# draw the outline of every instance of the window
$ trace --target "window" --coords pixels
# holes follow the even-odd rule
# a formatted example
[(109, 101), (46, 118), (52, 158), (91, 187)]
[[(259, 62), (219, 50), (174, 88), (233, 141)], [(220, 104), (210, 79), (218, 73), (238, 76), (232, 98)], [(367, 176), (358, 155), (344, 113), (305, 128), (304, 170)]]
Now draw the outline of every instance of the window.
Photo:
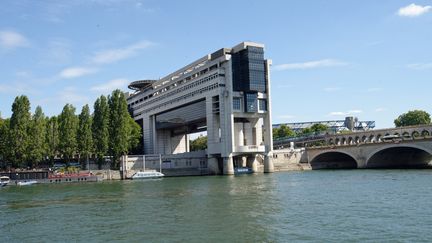
[(260, 99), (258, 100), (259, 106), (259, 110), (262, 111), (267, 111), (267, 106), (266, 99)]
[(246, 112), (257, 112), (257, 94), (255, 93), (247, 93), (245, 94), (246, 98)]
[(233, 97), (233, 110), (235, 110), (240, 111), (241, 109), (241, 98), (239, 97)]

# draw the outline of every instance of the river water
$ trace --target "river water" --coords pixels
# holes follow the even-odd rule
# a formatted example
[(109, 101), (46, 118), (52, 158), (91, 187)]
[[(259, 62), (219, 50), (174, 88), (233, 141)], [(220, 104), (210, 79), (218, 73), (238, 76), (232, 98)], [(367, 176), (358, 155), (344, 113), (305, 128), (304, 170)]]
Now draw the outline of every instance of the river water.
[(169, 178), (152, 181), (123, 181), (77, 184), (37, 185), (25, 187), (12, 186), (0, 189), (0, 242), (53, 242), (76, 241), (102, 242), (107, 241), (142, 242), (291, 242), (295, 241), (318, 242), (432, 242), (432, 170), (339, 170), (329, 171), (291, 172), (241, 176), (225, 176)]

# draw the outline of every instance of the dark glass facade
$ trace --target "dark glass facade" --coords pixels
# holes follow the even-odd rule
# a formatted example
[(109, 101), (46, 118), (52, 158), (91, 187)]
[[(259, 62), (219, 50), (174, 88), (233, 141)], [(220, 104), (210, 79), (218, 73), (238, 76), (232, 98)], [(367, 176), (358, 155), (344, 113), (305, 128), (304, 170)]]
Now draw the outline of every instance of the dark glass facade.
[(245, 96), (246, 109), (244, 110), (247, 112), (257, 112), (258, 110), (258, 105), (257, 93), (246, 93)]
[(232, 54), (233, 89), (235, 91), (242, 91), (245, 93), (244, 96), (245, 112), (258, 112), (258, 105), (257, 93), (259, 92), (266, 93), (266, 72), (264, 56), (264, 52), (263, 48), (259, 47), (248, 46), (247, 48), (238, 52)]
[(267, 104), (266, 99), (259, 99), (258, 102), (259, 110), (262, 111), (267, 111)]
[(247, 48), (241, 51), (232, 54), (233, 83), (233, 91), (246, 91), (248, 92), (253, 91), (262, 92), (266, 92), (266, 85), (265, 68), (264, 53), (263, 48), (257, 47), (248, 46)]
[(233, 99), (233, 110), (241, 110), (241, 98), (235, 97)]

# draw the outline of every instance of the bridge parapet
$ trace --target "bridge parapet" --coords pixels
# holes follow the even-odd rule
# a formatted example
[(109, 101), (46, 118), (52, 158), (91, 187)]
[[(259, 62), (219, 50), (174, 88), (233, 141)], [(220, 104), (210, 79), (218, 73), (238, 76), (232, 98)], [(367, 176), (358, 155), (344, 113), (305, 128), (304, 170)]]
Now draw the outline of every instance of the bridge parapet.
[(358, 132), (342, 134), (328, 135), (326, 136), (325, 141), (326, 146), (346, 146), (363, 144), (372, 143), (395, 142), (403, 141), (408, 140), (427, 139), (432, 138), (432, 125), (418, 125), (420, 126), (415, 126), (395, 128), (385, 129), (371, 130), (364, 132)]

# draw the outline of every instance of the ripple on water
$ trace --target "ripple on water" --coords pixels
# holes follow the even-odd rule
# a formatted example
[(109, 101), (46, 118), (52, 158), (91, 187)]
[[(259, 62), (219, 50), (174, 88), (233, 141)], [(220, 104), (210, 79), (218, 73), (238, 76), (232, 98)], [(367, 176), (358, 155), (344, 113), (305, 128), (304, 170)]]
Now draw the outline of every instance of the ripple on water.
[(429, 227), (432, 223), (430, 204), (432, 187), (431, 170), (347, 170), (343, 171), (322, 171), (282, 173), (236, 177), (200, 177), (168, 178), (157, 181), (135, 181), (58, 185), (39, 185), (24, 188), (12, 187), (0, 192), (0, 242), (65, 241), (137, 241), (158, 242), (162, 241), (215, 242), (278, 242), (301, 241), (324, 242), (368, 241), (373, 242), (391, 241), (402, 242), (431, 242)]

